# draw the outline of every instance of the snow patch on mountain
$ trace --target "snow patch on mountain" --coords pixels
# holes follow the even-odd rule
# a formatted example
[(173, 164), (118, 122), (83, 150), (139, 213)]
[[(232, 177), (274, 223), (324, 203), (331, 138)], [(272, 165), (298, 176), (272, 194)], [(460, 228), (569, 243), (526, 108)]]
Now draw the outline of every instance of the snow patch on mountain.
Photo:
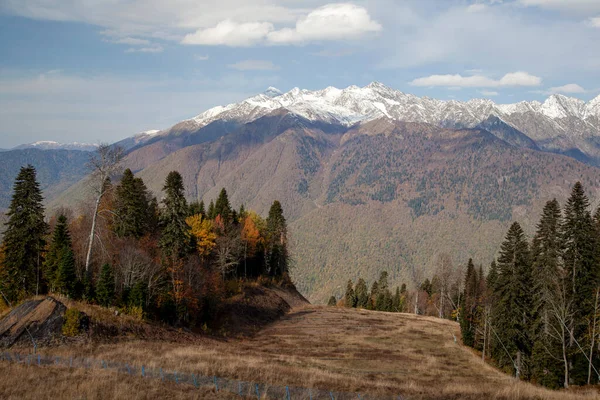
[(38, 141), (33, 143), (25, 144), (21, 145), (14, 148), (15, 150), (28, 149), (53, 150), (69, 150), (90, 151), (94, 151), (98, 148), (98, 144), (92, 144), (75, 142), (69, 143), (61, 143), (54, 141)]

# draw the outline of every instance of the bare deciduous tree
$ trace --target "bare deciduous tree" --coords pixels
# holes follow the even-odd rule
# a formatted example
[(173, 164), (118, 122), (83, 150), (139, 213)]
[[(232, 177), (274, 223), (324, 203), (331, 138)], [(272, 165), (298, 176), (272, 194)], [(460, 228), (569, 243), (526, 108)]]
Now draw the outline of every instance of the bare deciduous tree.
[(114, 146), (106, 144), (101, 144), (98, 148), (97, 152), (92, 155), (87, 167), (91, 170), (90, 183), (90, 187), (95, 199), (95, 204), (92, 216), (92, 222), (89, 239), (85, 267), (86, 272), (88, 275), (91, 262), (93, 246), (96, 234), (96, 226), (99, 208), (102, 200), (108, 190), (107, 182), (118, 173), (124, 154), (123, 149), (118, 146)]

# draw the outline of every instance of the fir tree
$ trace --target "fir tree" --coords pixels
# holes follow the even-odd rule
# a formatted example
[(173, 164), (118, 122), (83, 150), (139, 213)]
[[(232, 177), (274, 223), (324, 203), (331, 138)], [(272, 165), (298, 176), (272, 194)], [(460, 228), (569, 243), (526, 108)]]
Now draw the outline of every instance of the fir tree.
[(337, 301), (335, 296), (331, 296), (329, 299), (328, 304), (328, 306), (335, 306), (337, 305)]
[(388, 289), (388, 272), (386, 271), (382, 271), (378, 282), (378, 289), (382, 292), (383, 292)]
[(267, 255), (268, 268), (272, 276), (281, 276), (288, 272), (288, 268), (287, 233), (287, 227), (286, 222), (281, 205), (279, 201), (274, 201), (269, 211), (268, 217), (266, 221), (267, 239), (267, 245), (266, 247)]
[(214, 210), (215, 216), (220, 215), (223, 219), (226, 224), (231, 222), (232, 212), (231, 206), (228, 197), (226, 190), (222, 188), (217, 199), (215, 203)]
[(115, 283), (112, 268), (109, 264), (104, 264), (101, 271), (100, 277), (97, 283), (96, 288), (96, 298), (100, 305), (107, 307), (111, 306), (113, 304), (115, 295)]
[(396, 290), (392, 300), (392, 311), (397, 312), (402, 312), (401, 296), (399, 287), (396, 287)]
[(477, 301), (477, 274), (472, 259), (469, 259), (465, 276), (464, 292), (461, 298), (459, 320), (463, 342), (466, 346), (474, 347), (475, 341), (475, 332), (476, 328), (475, 321), (475, 316)]
[(13, 195), (7, 215), (9, 218), (3, 240), (4, 250), (4, 266), (5, 279), (0, 283), (0, 287), (11, 302), (12, 301), (38, 293), (41, 286), (41, 268), (43, 264), (43, 251), (45, 244), (44, 238), (47, 230), (47, 225), (44, 221), (43, 197), (36, 178), (36, 171), (33, 166), (29, 165), (21, 168), (13, 186)]
[(200, 215), (205, 216), (204, 204), (203, 201), (199, 202), (195, 201), (189, 204), (189, 216)]
[(120, 182), (115, 191), (115, 212), (116, 216), (114, 230), (118, 237), (129, 237), (140, 238), (149, 230), (148, 217), (152, 218), (151, 212), (149, 213), (151, 197), (142, 179), (135, 177), (130, 169), (126, 169)]
[(54, 291), (57, 290), (57, 273), (64, 254), (65, 253), (72, 250), (72, 243), (68, 228), (66, 216), (61, 214), (58, 218), (53, 233), (50, 245), (45, 257), (44, 268), (44, 277), (50, 291)]
[(163, 201), (163, 207), (161, 211), (160, 222), (162, 228), (162, 232), (159, 244), (161, 248), (163, 256), (178, 259), (185, 257), (190, 249), (190, 242), (186, 220), (188, 213), (188, 208), (184, 193), (183, 179), (179, 173), (174, 171), (167, 176), (163, 190), (165, 193), (165, 197)]
[(526, 376), (527, 372), (525, 368), (528, 362), (532, 346), (530, 327), (533, 304), (532, 291), (532, 276), (529, 249), (521, 227), (516, 221), (511, 226), (502, 245), (498, 261), (498, 275), (495, 294), (497, 301), (494, 311), (492, 325), (496, 329), (499, 341), (495, 342), (493, 352), (501, 367), (515, 372), (517, 376)]
[(141, 282), (137, 282), (133, 287), (130, 292), (128, 296), (128, 302), (130, 306), (134, 307), (138, 307), (145, 310), (146, 300), (146, 289), (145, 285)]
[[(570, 328), (575, 340), (582, 346), (587, 346), (589, 323), (593, 320), (595, 292), (599, 285), (599, 275), (598, 238), (592, 217), (589, 211), (589, 201), (580, 182), (576, 182), (564, 210), (564, 218), (562, 226), (562, 236), (563, 248), (562, 255), (568, 281), (568, 291), (567, 295), (575, 306), (573, 312), (573, 324)], [(585, 355), (574, 350), (571, 362), (572, 368), (570, 378), (574, 384), (583, 384), (587, 382), (588, 372), (588, 363)]]
[(76, 275), (74, 254), (71, 249), (63, 251), (56, 275), (56, 288), (58, 292), (70, 298), (77, 298), (77, 292), (78, 284)]
[(369, 303), (367, 308), (370, 310), (375, 310), (376, 308), (376, 303), (379, 292), (378, 281), (374, 281), (371, 287), (371, 289), (369, 299)]
[(213, 200), (210, 201), (207, 214), (209, 219), (213, 219), (214, 220), (216, 218), (215, 207)]
[(349, 280), (347, 284), (347, 288), (345, 294), (345, 306), (350, 308), (355, 307), (356, 307), (356, 298), (355, 293), (353, 288), (353, 284), (351, 280)]
[(367, 286), (365, 281), (361, 278), (360, 277), (356, 284), (355, 291), (356, 299), (358, 308), (367, 308), (369, 295)]

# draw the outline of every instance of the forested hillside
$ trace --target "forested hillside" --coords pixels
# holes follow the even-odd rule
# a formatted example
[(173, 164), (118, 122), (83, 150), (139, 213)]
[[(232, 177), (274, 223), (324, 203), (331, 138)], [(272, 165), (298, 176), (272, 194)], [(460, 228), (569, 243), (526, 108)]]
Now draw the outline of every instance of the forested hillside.
[[(429, 124), (400, 122), (382, 118), (347, 130), (337, 125), (314, 123), (282, 109), (242, 126), (215, 140), (202, 141), (208, 127), (191, 132), (161, 136), (148, 145), (128, 152), (123, 163), (143, 179), (150, 191), (160, 199), (162, 186), (169, 171), (176, 170), (182, 175), (187, 200), (208, 202), (217, 197), (222, 187), (226, 188), (233, 206), (237, 208), (243, 205), (266, 215), (274, 197), (280, 200), (289, 223), (290, 244), (295, 256), (291, 273), (300, 290), (312, 300), (325, 302), (334, 290), (341, 296), (347, 277), (376, 279), (382, 270), (388, 270), (395, 285), (404, 281), (413, 286), (415, 270), (431, 275), (438, 253), (447, 253), (462, 264), (472, 257), (487, 263), (493, 258), (504, 233), (513, 219), (519, 219), (527, 233), (533, 233), (535, 217), (548, 199), (566, 200), (571, 182), (581, 179), (595, 205), (600, 187), (597, 169), (568, 157), (514, 146), (482, 129), (443, 129)], [(48, 206), (52, 210), (63, 205), (85, 210), (91, 207), (87, 195), (88, 185), (82, 182), (66, 191)], [(183, 141), (200, 142), (181, 148)]]

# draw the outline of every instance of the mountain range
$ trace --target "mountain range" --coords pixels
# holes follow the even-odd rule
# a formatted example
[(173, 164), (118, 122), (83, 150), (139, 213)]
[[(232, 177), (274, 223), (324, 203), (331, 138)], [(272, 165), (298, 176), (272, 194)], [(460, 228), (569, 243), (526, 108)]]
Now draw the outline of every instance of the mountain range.
[[(445, 101), (419, 97), (393, 90), (377, 82), (364, 87), (330, 88), (314, 91), (296, 89), (283, 93), (273, 88), (239, 103), (217, 107), (167, 129), (143, 132), (118, 143), (128, 150), (124, 165), (134, 170), (159, 197), (167, 172), (178, 169), (184, 179), (188, 198), (209, 201), (225, 186), (235, 207), (242, 204), (265, 215), (273, 199), (281, 200), (288, 222), (295, 261), (294, 278), (300, 290), (312, 300), (324, 301), (332, 294), (342, 295), (347, 279), (364, 278), (374, 280), (383, 269), (388, 271), (394, 283), (413, 283), (432, 272), (438, 255), (447, 251), (458, 264), (471, 257), (486, 265), (491, 261), (511, 220), (519, 220), (531, 235), (543, 204), (554, 197), (564, 203), (575, 180), (582, 181), (595, 206), (600, 198), (600, 177), (597, 166), (600, 159), (600, 97), (587, 103), (555, 94), (542, 103), (528, 102), (500, 106), (489, 100)], [(86, 203), (86, 178), (70, 186), (71, 181), (46, 185), (49, 210)], [(22, 149), (1, 153), (0, 158), (20, 156)], [(47, 155), (55, 151), (38, 151)]]

